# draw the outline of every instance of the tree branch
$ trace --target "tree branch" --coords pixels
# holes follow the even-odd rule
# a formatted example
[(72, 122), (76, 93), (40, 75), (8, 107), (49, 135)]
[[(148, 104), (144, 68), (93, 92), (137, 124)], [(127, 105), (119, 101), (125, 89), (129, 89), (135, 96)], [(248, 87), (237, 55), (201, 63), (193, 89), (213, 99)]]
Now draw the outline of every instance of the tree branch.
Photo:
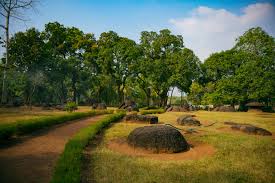
[(14, 9), (24, 8), (22, 9), (27, 8), (28, 8), (32, 6), (33, 2), (33, 0), (28, 1), (30, 2), (18, 1), (16, 1), (15, 5), (11, 8)]
[(27, 21), (27, 20), (14, 15), (11, 15), (9, 16), (15, 19), (23, 21)]
[(6, 30), (7, 29), (4, 25), (0, 25), (0, 27)]
[(0, 12), (0, 16), (1, 15), (6, 18), (8, 16), (4, 15), (4, 13)]
[(0, 0), (0, 5), (7, 13), (8, 11), (7, 6), (5, 5), (8, 5), (4, 2), (2, 1), (4, 0)]

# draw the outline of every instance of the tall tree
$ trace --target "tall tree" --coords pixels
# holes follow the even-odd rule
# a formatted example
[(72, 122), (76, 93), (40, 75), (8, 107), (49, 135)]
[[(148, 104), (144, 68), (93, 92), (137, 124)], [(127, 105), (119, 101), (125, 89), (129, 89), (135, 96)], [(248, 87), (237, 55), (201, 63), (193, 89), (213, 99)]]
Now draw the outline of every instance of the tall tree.
[(214, 90), (211, 92), (206, 92), (204, 97), (205, 101), (211, 102), (213, 104), (229, 104), (233, 105), (237, 103), (243, 104), (250, 100), (265, 102), (270, 105), (275, 102), (275, 90), (274, 92), (275, 84), (274, 80), (275, 76), (275, 43), (274, 38), (269, 35), (260, 28), (256, 27), (250, 29), (237, 39), (236, 45), (232, 49), (213, 54), (207, 59), (203, 65), (205, 72), (206, 81), (214, 83)]
[(25, 103), (31, 106), (32, 102), (32, 98), (35, 93), (37, 89), (37, 86), (43, 84), (45, 76), (47, 75), (47, 68), (49, 68), (50, 59), (47, 51), (42, 37), (39, 31), (33, 28), (23, 32), (19, 32), (14, 35), (11, 39), (9, 48), (10, 56), (12, 63), (15, 67), (15, 70), (18, 71), (25, 76), (25, 87), (24, 91), (25, 99)]
[(184, 48), (172, 57), (172, 61), (171, 62), (173, 66), (174, 64), (174, 71), (170, 81), (171, 85), (174, 86), (178, 87), (182, 92), (189, 93), (190, 85), (191, 87), (192, 81), (193, 81), (198, 79), (201, 73), (201, 69), (200, 67), (201, 63), (199, 59), (194, 53), (193, 51), (187, 48)]
[(7, 72), (7, 68), (9, 64), (9, 46), (10, 24), (11, 18), (13, 18), (19, 20), (24, 20), (20, 11), (28, 9), (32, 7), (34, 3), (34, 0), (0, 0), (0, 14), (5, 20), (4, 24), (0, 24), (0, 26), (5, 32), (5, 38), (4, 43), (6, 50), (6, 58), (4, 66), (3, 74), (2, 89), (1, 102), (2, 104), (6, 102), (6, 82)]
[(127, 38), (122, 37), (118, 36), (115, 32), (109, 31), (111, 32), (106, 32), (101, 34), (100, 38), (98, 41), (99, 48), (98, 63), (100, 66), (101, 72), (102, 74), (110, 76), (114, 83), (116, 88), (118, 102), (121, 103), (124, 99), (124, 90), (126, 86), (126, 82), (128, 78), (134, 74), (136, 63), (140, 54), (140, 50), (138, 46), (134, 41)]
[(144, 78), (148, 79), (152, 89), (156, 92), (159, 97), (159, 106), (165, 106), (168, 98), (167, 93), (171, 85), (170, 80), (172, 76), (176, 66), (173, 62), (173, 55), (180, 51), (183, 47), (183, 38), (180, 36), (173, 35), (168, 29), (164, 29), (159, 32), (159, 34), (155, 32), (149, 32), (145, 31), (141, 33), (141, 47), (143, 51), (143, 56), (141, 64), (142, 64), (141, 69), (141, 73)]

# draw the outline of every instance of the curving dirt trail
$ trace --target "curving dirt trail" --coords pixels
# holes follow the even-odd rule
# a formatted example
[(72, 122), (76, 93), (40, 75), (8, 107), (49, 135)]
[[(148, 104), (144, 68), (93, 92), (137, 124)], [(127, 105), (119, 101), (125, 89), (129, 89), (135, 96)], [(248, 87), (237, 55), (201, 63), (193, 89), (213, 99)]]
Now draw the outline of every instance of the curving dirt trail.
[(11, 147), (0, 148), (0, 183), (47, 183), (50, 181), (53, 170), (56, 162), (59, 156), (63, 151), (66, 143), (70, 138), (82, 128), (86, 127), (91, 124), (96, 122), (104, 117), (103, 115), (80, 120), (77, 120), (64, 124), (56, 126), (50, 129), (28, 137), (20, 143), (9, 146)]

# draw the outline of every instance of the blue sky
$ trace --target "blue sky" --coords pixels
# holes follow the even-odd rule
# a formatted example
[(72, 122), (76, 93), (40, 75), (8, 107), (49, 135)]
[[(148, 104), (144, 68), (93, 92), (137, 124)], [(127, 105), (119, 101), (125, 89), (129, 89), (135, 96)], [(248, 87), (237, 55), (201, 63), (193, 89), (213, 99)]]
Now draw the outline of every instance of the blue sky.
[[(182, 34), (187, 47), (192, 48), (202, 61), (211, 53), (231, 48), (234, 44), (234, 40), (246, 30), (253, 26), (261, 26), (271, 35), (275, 36), (275, 27), (274, 22), (275, 15), (274, 4), (272, 0), (268, 1), (242, 0), (237, 1), (227, 0), (165, 0), (69, 0), (42, 0), (36, 6), (36, 11), (28, 11), (26, 17), (30, 20), (24, 23), (18, 22), (13, 22), (12, 27), (12, 34), (18, 31), (33, 27), (43, 30), (45, 24), (53, 21), (57, 21), (66, 26), (75, 26), (86, 32), (94, 33), (98, 37), (102, 32), (112, 30), (123, 36), (139, 41), (140, 32), (146, 30), (158, 31), (162, 29), (167, 28), (176, 34)], [(244, 13), (243, 9), (257, 4), (262, 6)], [(190, 21), (196, 24), (188, 25)], [(224, 9), (226, 13), (218, 11)], [(222, 29), (217, 32), (216, 27)], [(251, 17), (255, 19), (251, 21)]]

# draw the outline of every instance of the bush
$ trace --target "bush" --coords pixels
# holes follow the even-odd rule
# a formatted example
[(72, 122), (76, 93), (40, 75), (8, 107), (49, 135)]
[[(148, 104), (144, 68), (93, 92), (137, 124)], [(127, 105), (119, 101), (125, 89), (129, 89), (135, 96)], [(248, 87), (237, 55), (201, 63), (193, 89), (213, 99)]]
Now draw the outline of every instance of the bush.
[(152, 109), (150, 110), (140, 110), (140, 114), (144, 115), (149, 114), (160, 114), (165, 112), (165, 110), (163, 109)]
[(68, 102), (65, 106), (65, 110), (69, 112), (73, 112), (73, 111), (78, 109), (78, 107), (76, 103), (74, 102)]
[(115, 122), (123, 118), (125, 114), (126, 113), (117, 113), (108, 116), (100, 121), (96, 123), (91, 125), (88, 127), (83, 129), (78, 133), (70, 140), (68, 142), (65, 147), (64, 151), (60, 157), (55, 168), (54, 174), (52, 178), (51, 183), (77, 183), (81, 182), (81, 171), (83, 156), (83, 150), (86, 146), (90, 140), (94, 138), (96, 134), (104, 128), (108, 126), (110, 123)]
[(264, 106), (263, 108), (262, 106), (262, 111), (265, 112), (270, 112), (271, 113), (275, 111), (273, 110), (272, 106)]
[(161, 109), (157, 106), (150, 106), (142, 108), (142, 110), (146, 110), (157, 109)]
[(0, 127), (0, 140), (8, 139), (9, 138), (14, 134), (15, 134), (16, 129), (16, 125), (13, 124), (13, 123), (10, 123), (6, 124), (1, 124)]
[(30, 133), (36, 130), (49, 127), (54, 125), (77, 119), (86, 118), (84, 117), (89, 117), (102, 114), (109, 114), (114, 112), (111, 110), (103, 110), (99, 111), (93, 110), (95, 111), (85, 112), (80, 112), (58, 116), (43, 117), (35, 119), (21, 120), (18, 121), (14, 123), (2, 124), (0, 126), (0, 140), (4, 140), (14, 136)]

